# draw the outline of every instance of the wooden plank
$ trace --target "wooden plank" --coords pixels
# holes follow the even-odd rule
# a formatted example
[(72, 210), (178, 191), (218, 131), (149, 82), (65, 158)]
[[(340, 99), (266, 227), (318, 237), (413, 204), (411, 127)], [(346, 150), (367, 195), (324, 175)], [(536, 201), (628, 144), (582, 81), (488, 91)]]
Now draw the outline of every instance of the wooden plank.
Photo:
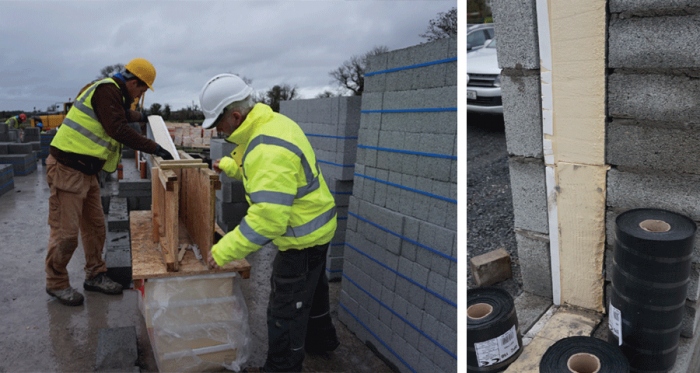
[(158, 244), (153, 242), (149, 237), (152, 230), (151, 212), (147, 211), (131, 211), (130, 216), (130, 232), (132, 256), (132, 277), (135, 281), (152, 278), (160, 278), (207, 274), (222, 272), (238, 272), (242, 278), (249, 278), (251, 265), (244, 259), (239, 260), (229, 263), (221, 269), (212, 270), (195, 258), (194, 253), (188, 250), (183, 258), (178, 272), (169, 272)]
[(171, 138), (166, 125), (161, 116), (155, 115), (149, 115), (148, 118), (149, 124), (155, 140), (159, 145), (170, 153), (176, 161), (180, 158), (179, 154)]
[(162, 210), (163, 190), (159, 176), (160, 172), (158, 168), (154, 167), (151, 169), (151, 173), (152, 179), (151, 178), (152, 194), (152, 211), (151, 218), (153, 223), (152, 226), (152, 233), (151, 237), (153, 242), (157, 243), (160, 242), (160, 226), (159, 221)]
[(179, 208), (180, 186), (180, 182), (174, 182), (172, 191), (166, 191), (164, 203), (165, 205), (165, 212), (161, 223), (165, 228), (165, 239), (161, 241), (162, 250), (165, 256), (168, 271), (179, 271), (179, 263), (177, 260), (177, 256), (179, 241)]

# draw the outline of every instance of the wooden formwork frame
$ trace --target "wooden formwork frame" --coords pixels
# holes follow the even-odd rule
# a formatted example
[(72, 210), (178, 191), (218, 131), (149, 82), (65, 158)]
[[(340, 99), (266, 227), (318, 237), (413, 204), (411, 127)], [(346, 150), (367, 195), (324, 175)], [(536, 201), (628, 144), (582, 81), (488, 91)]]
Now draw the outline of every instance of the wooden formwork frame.
[(152, 156), (151, 180), (152, 184), (152, 241), (159, 244), (168, 272), (179, 272), (178, 249), (181, 241), (191, 242), (198, 246), (203, 258), (206, 258), (213, 244), (215, 229), (215, 190), (222, 188), (217, 174), (208, 168), (207, 164), (198, 159), (194, 159), (187, 153), (179, 151), (180, 160), (164, 160), (159, 157)]

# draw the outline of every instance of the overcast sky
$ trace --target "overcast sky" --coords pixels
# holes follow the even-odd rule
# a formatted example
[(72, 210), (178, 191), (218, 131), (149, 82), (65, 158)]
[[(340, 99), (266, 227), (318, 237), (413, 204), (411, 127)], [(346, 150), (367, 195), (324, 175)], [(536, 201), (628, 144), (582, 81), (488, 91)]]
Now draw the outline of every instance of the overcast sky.
[(391, 50), (406, 48), (426, 41), (419, 35), (425, 32), (431, 19), (457, 5), (457, 0), (329, 0), (245, 1), (241, 0), (197, 1), (14, 1), (0, 0), (0, 110), (45, 110), (50, 105), (73, 99), (81, 87), (99, 76), (101, 68), (119, 63), (125, 64), (134, 57), (142, 57), (151, 61), (158, 71), (153, 91), (146, 91), (145, 108), (153, 103), (168, 104), (175, 110), (198, 103), (199, 92), (206, 81), (216, 74), (230, 72), (249, 78), (257, 91), (265, 91), (276, 84), (296, 85), (303, 98), (311, 98), (325, 90), (338, 88), (328, 74), (354, 55), (361, 55), (377, 46), (386, 46)]

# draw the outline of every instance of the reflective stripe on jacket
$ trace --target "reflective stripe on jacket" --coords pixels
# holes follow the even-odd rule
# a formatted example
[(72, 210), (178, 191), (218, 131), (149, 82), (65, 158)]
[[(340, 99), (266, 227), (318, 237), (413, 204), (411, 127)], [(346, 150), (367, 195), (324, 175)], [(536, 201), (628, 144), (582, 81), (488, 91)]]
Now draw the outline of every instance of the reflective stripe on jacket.
[(95, 157), (106, 161), (102, 169), (110, 173), (115, 171), (121, 156), (121, 144), (108, 135), (97, 118), (92, 106), (92, 97), (97, 87), (101, 84), (113, 84), (119, 87), (117, 83), (111, 78), (106, 78), (92, 84), (89, 88), (80, 94), (64, 119), (61, 126), (62, 130), (57, 132), (50, 145), (65, 152), (81, 154)]
[(246, 215), (235, 229), (224, 236), (212, 249), (212, 256), (219, 265), (243, 258), (271, 241), (282, 251), (293, 249), (302, 249), (330, 242), (336, 230), (337, 218), (334, 199), (321, 173), (312, 147), (300, 127), (290, 119), (273, 111), (268, 105), (257, 103), (241, 125), (227, 140), (240, 145), (233, 152), (231, 157), (224, 157), (218, 166), (228, 175), (242, 179), (250, 206)]

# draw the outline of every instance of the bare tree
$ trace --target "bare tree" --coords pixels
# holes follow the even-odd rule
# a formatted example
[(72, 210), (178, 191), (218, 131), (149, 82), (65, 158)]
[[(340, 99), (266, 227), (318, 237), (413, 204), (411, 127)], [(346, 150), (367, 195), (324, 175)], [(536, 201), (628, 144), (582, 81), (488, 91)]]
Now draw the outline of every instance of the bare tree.
[(457, 16), (457, 8), (453, 6), (448, 12), (441, 12), (433, 19), (429, 21), (429, 25), (425, 33), (418, 35), (424, 38), (429, 42), (445, 38), (456, 38), (457, 34), (457, 27), (458, 23)]
[(266, 104), (270, 106), (274, 112), (279, 112), (280, 108), (280, 102), (283, 101), (297, 99), (299, 98), (298, 89), (296, 86), (291, 86), (285, 83), (285, 84), (272, 86), (272, 88), (265, 92), (260, 92), (254, 100), (257, 102), (261, 102)]
[(109, 77), (115, 73), (124, 71), (125, 66), (122, 64), (115, 64), (113, 65), (107, 66), (101, 69), (100, 71), (100, 75), (98, 75), (97, 80)]
[(325, 90), (325, 91), (320, 93), (316, 95), (316, 98), (327, 98), (336, 97), (340, 96), (340, 94), (329, 90)]
[(342, 88), (352, 92), (352, 95), (362, 95), (364, 88), (364, 75), (368, 59), (373, 56), (388, 52), (388, 47), (384, 46), (375, 46), (373, 49), (361, 56), (355, 55), (345, 62), (339, 67), (329, 73)]
[(149, 113), (151, 115), (162, 115), (161, 110), (162, 105), (158, 103), (154, 103), (150, 106)]

